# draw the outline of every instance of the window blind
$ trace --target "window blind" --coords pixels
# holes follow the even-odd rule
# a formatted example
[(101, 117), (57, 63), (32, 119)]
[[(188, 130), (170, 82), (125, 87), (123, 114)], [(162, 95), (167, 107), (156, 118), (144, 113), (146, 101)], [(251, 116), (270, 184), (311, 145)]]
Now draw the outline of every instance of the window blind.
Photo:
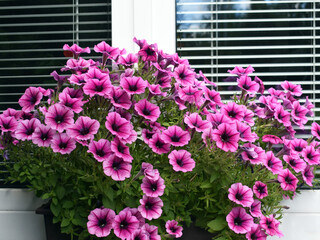
[[(257, 1), (233, 0), (226, 1), (214, 0), (209, 1), (183, 0), (176, 0), (177, 36), (177, 52), (184, 58), (189, 59), (191, 66), (197, 70), (202, 70), (211, 81), (218, 83), (218, 88), (221, 94), (226, 98), (235, 92), (236, 80), (226, 71), (236, 66), (246, 67), (251, 64), (256, 70), (252, 76), (257, 76), (261, 78), (267, 87), (279, 87), (282, 81), (287, 80), (302, 85), (304, 93), (302, 98), (308, 96), (315, 106), (315, 116), (309, 119), (315, 121), (320, 121), (320, 2), (316, 0), (311, 1), (305, 0), (261, 0)], [(308, 136), (303, 132), (299, 133), (303, 136)]]
[[(0, 3), (0, 112), (10, 107), (19, 109), (18, 100), (28, 86), (33, 86), (54, 87), (56, 83), (50, 73), (55, 70), (62, 75), (67, 73), (62, 73), (58, 70), (64, 66), (68, 58), (64, 56), (62, 48), (65, 43), (71, 46), (74, 42), (82, 47), (89, 46), (92, 50), (94, 45), (102, 41), (111, 44), (111, 0), (48, 0), (44, 1), (18, 0), (2, 0)], [(0, 185), (3, 184), (3, 179), (5, 175), (4, 169), (0, 170)], [(95, 54), (93, 50), (89, 58), (100, 58), (100, 54)], [(86, 58), (85, 53), (82, 57)]]

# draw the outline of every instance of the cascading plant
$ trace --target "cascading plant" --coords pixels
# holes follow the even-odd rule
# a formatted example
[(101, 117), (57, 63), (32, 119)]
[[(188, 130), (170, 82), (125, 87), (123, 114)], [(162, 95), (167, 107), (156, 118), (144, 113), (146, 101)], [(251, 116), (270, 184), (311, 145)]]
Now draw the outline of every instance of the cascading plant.
[(177, 54), (169, 55), (158, 49), (157, 44), (149, 44), (144, 40), (133, 39), (140, 47), (140, 52), (134, 54), (109, 46), (105, 41), (94, 46), (94, 51), (102, 54), (101, 60), (86, 60), (79, 55), (90, 54), (90, 49), (66, 44), (62, 49), (74, 55), (61, 70), (66, 75), (60, 75), (55, 71), (51, 73), (57, 84), (56, 89), (45, 89), (41, 87), (29, 87), (18, 101), (23, 110), (6, 109), (0, 116), (1, 146), (5, 157), (15, 162), (13, 167), (8, 166), (11, 174), (8, 180), (26, 183), (39, 197), (50, 200), (50, 208), (54, 215), (53, 222), (60, 222), (62, 232), (84, 239), (104, 238), (156, 240), (170, 238), (180, 238), (183, 234), (182, 223), (188, 226), (192, 223), (209, 231), (214, 239), (265, 239), (269, 236), (282, 236), (279, 226), (283, 206), (279, 205), (284, 195), (292, 198), (299, 187), (305, 183), (311, 186), (314, 167), (320, 163), (319, 141), (320, 127), (316, 122), (312, 124), (312, 137), (307, 140), (296, 138), (293, 125), (303, 129), (314, 107), (306, 97), (304, 105), (299, 102), (302, 91), (301, 86), (285, 81), (279, 89), (270, 88), (266, 91), (262, 79), (249, 77), (255, 70), (250, 66), (246, 68), (236, 67), (228, 72), (237, 76), (237, 85), (242, 92), (230, 99), (222, 99), (215, 83), (209, 81), (202, 72), (196, 73), (185, 59), (180, 59)]

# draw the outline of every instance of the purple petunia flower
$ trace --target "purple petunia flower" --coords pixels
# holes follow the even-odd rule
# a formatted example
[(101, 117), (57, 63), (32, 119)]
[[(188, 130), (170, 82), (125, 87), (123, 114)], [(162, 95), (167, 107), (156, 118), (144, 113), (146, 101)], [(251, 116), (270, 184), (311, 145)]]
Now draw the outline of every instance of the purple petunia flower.
[(69, 79), (68, 79), (71, 84), (74, 84), (80, 86), (84, 85), (86, 82), (84, 78), (85, 74), (79, 74), (81, 75), (73, 74), (72, 74)]
[(150, 44), (145, 43), (142, 47), (138, 53), (139, 56), (141, 56), (141, 59), (146, 62), (146, 61), (155, 62), (157, 61), (157, 55), (158, 49), (157, 44)]
[(113, 153), (111, 150), (111, 146), (109, 141), (105, 139), (101, 139), (97, 142), (98, 141), (91, 141), (88, 147), (88, 152), (93, 154), (95, 159), (99, 162), (102, 162), (108, 159)]
[(202, 120), (201, 116), (197, 113), (193, 113), (184, 117), (184, 121), (188, 126), (188, 127), (193, 129), (193, 128), (198, 132), (204, 132), (206, 129), (211, 128), (212, 128), (212, 126), (210, 122), (206, 120)]
[(59, 132), (63, 132), (63, 131), (74, 123), (74, 118), (73, 120), (74, 115), (73, 111), (69, 109), (63, 105), (59, 103), (57, 103), (49, 107), (47, 112), (45, 115), (45, 123), (50, 127), (55, 130)]
[(165, 186), (164, 184), (164, 180), (160, 177), (159, 177), (156, 179), (151, 179), (147, 177), (144, 177), (142, 181), (141, 188), (144, 194), (149, 197), (158, 197), (163, 195), (164, 193)]
[(170, 127), (162, 132), (162, 138), (165, 142), (169, 143), (174, 146), (179, 147), (186, 145), (189, 141), (191, 137), (188, 131), (184, 131), (181, 127), (177, 126), (170, 126)]
[(131, 214), (131, 212), (127, 210), (123, 210), (116, 216), (115, 216), (113, 224), (114, 233), (117, 237), (123, 239), (121, 240), (128, 239), (129, 239), (134, 232), (139, 228), (139, 222), (137, 218)]
[(238, 149), (239, 133), (234, 127), (231, 127), (234, 125), (223, 123), (219, 125), (217, 129), (214, 129), (212, 136), (213, 136), (213, 140), (217, 142), (216, 143), (217, 147), (227, 152), (228, 151), (234, 152)]
[(98, 237), (106, 237), (110, 234), (113, 224), (114, 219), (116, 215), (114, 211), (110, 209), (106, 208), (97, 208), (93, 210), (89, 214), (88, 218), (87, 227), (89, 233)]
[(192, 171), (195, 166), (195, 161), (191, 158), (191, 154), (188, 151), (184, 150), (174, 150), (168, 155), (169, 161), (169, 162), (173, 167), (174, 171), (177, 171), (188, 172)]
[(265, 233), (261, 228), (259, 224), (253, 224), (253, 225), (250, 231), (248, 233), (247, 231), (246, 238), (249, 240), (265, 240), (267, 239), (267, 235)]
[(115, 112), (111, 112), (107, 115), (106, 120), (107, 120), (105, 124), (106, 128), (114, 135), (120, 138), (125, 139), (129, 137), (131, 133), (132, 127), (132, 126), (129, 121), (124, 118), (121, 117), (120, 114), (119, 114)]
[(260, 181), (256, 181), (253, 187), (253, 191), (256, 196), (260, 199), (262, 199), (267, 196), (268, 196), (268, 194), (267, 185)]
[(283, 125), (287, 127), (291, 125), (290, 118), (290, 114), (289, 112), (284, 110), (284, 109), (281, 105), (277, 105), (279, 106), (276, 106), (274, 110), (275, 110), (274, 115), (275, 119), (279, 121), (277, 122), (283, 123)]
[(51, 142), (51, 147), (53, 151), (54, 152), (58, 152), (62, 154), (70, 154), (76, 147), (76, 142), (73, 138), (69, 137), (66, 133), (56, 133), (53, 137), (52, 141)]
[(77, 45), (78, 44), (73, 44), (71, 47), (67, 44), (66, 44), (63, 46), (63, 50), (72, 52), (73, 56), (77, 59), (80, 54), (83, 53), (88, 53), (89, 55), (90, 51), (90, 48), (88, 47), (84, 48), (84, 49)]
[(162, 138), (160, 134), (159, 133), (155, 133), (149, 141), (149, 146), (152, 150), (154, 152), (158, 154), (168, 153), (170, 150), (170, 144), (165, 142)]
[(265, 142), (273, 144), (279, 144), (283, 142), (280, 138), (274, 135), (265, 135), (262, 137), (262, 141)]
[(118, 157), (123, 159), (126, 163), (127, 162), (131, 163), (133, 159), (134, 158), (130, 155), (129, 148), (129, 147), (122, 143), (119, 139), (120, 138), (115, 137), (111, 143), (111, 149), (114, 154)]
[(156, 105), (149, 102), (145, 99), (143, 99), (134, 105), (136, 106), (134, 107), (138, 114), (139, 115), (149, 120), (154, 122), (157, 121), (157, 120), (160, 115), (160, 108)]
[(149, 240), (149, 235), (144, 229), (140, 228), (138, 229), (136, 229), (130, 237), (130, 238), (127, 239), (129, 240)]
[(119, 50), (121, 49), (112, 47), (104, 41), (103, 41), (98, 44), (94, 46), (94, 51), (98, 53), (102, 53), (103, 54), (104, 62), (109, 58), (111, 59), (115, 59), (119, 56), (121, 51)]
[(25, 92), (20, 98), (18, 102), (20, 106), (21, 106), (23, 111), (28, 112), (29, 112), (34, 109), (35, 106), (39, 104), (43, 96), (43, 95), (39, 89), (40, 88), (34, 87), (30, 87), (26, 89)]
[(248, 92), (253, 93), (257, 93), (260, 87), (258, 83), (254, 81), (252, 81), (250, 77), (246, 75), (242, 75), (244, 76), (239, 76), (241, 77), (237, 79), (238, 85), (240, 88)]
[(266, 154), (266, 158), (262, 160), (265, 167), (275, 175), (276, 174), (278, 174), (282, 172), (283, 168), (282, 162), (279, 158), (275, 157), (272, 151), (268, 151)]
[(78, 113), (79, 113), (83, 110), (82, 107), (83, 106), (85, 102), (81, 101), (81, 99), (75, 98), (71, 98), (71, 96), (65, 92), (63, 92), (59, 94), (59, 99), (60, 103), (68, 108), (70, 108), (73, 112)]
[(131, 108), (132, 103), (129, 96), (126, 91), (122, 90), (120, 87), (116, 87), (112, 86), (112, 88), (109, 94), (108, 93), (108, 98), (110, 99), (112, 104), (116, 107), (123, 108), (127, 110)]
[(127, 66), (131, 66), (136, 63), (138, 63), (138, 58), (136, 54), (129, 53), (126, 57), (120, 56), (117, 62), (119, 64)]
[(1, 114), (0, 117), (0, 128), (2, 132), (14, 132), (16, 129), (18, 125), (18, 121), (16, 120), (14, 116), (6, 116), (3, 114)]
[(307, 164), (298, 156), (294, 155), (285, 155), (284, 157), (283, 155), (283, 160), (288, 163), (291, 168), (297, 173), (302, 172), (305, 168)]
[(245, 209), (241, 207), (236, 207), (231, 210), (231, 212), (227, 215), (226, 219), (228, 223), (229, 228), (238, 234), (244, 234), (250, 231), (253, 225), (254, 224), (253, 219), (249, 214), (247, 214)]
[(79, 59), (69, 59), (67, 62), (67, 63), (64, 68), (61, 68), (61, 71), (66, 71), (70, 70), (74, 73), (76, 71), (81, 71), (85, 69), (90, 67), (90, 63), (84, 59), (80, 57)]
[(297, 96), (301, 96), (302, 94), (302, 90), (301, 85), (296, 85), (290, 82), (286, 81), (285, 80), (282, 84), (281, 82), (281, 87), (285, 90), (286, 90), (292, 94), (292, 95)]
[(229, 191), (228, 198), (232, 201), (238, 204), (240, 204), (244, 207), (250, 207), (254, 201), (253, 196), (253, 191), (247, 186), (243, 185), (240, 183), (236, 183), (232, 184), (228, 191)]
[(108, 176), (110, 176), (113, 180), (118, 181), (122, 181), (131, 176), (131, 169), (132, 167), (130, 163), (126, 162), (121, 158), (120, 158), (113, 154), (107, 160), (103, 161), (103, 167), (104, 173)]
[(177, 67), (176, 67), (173, 73), (173, 77), (176, 79), (177, 83), (182, 84), (180, 85), (185, 86), (192, 85), (193, 84), (196, 76), (196, 73), (186, 65), (182, 64), (181, 64)]
[(279, 221), (275, 219), (273, 215), (269, 215), (269, 217), (263, 216), (262, 214), (260, 222), (261, 229), (262, 227), (266, 232), (268, 235), (273, 236), (275, 235), (279, 237), (282, 237), (283, 235), (279, 229), (278, 228), (280, 223)]
[(207, 120), (210, 122), (213, 127), (213, 128), (217, 128), (220, 124), (224, 123), (231, 124), (233, 121), (224, 114), (218, 113), (214, 113), (216, 114), (209, 113), (207, 116)]
[(314, 150), (316, 149), (312, 146), (306, 146), (301, 153), (301, 154), (306, 162), (311, 165), (318, 165), (320, 162), (320, 154), (319, 150)]
[(30, 119), (32, 120), (25, 120), (19, 121), (19, 123), (16, 129), (15, 133), (15, 137), (18, 139), (23, 141), (28, 140), (32, 140), (32, 135), (36, 128), (37, 127), (41, 125), (41, 123), (38, 119), (34, 118)]
[(120, 86), (130, 95), (136, 94), (140, 94), (144, 93), (147, 86), (148, 86), (148, 82), (144, 80), (140, 77), (122, 77), (120, 81)]
[(242, 147), (244, 150), (241, 154), (242, 157), (244, 161), (250, 161), (251, 164), (261, 164), (263, 163), (265, 158), (266, 158), (265, 150), (262, 149), (262, 148), (255, 145), (251, 143), (247, 143), (242, 146)]
[(295, 191), (297, 186), (297, 183), (300, 181), (288, 170), (290, 169), (284, 169), (280, 174), (279, 172), (278, 178), (278, 182), (279, 180), (282, 189), (286, 191)]
[(176, 89), (178, 90), (178, 96), (179, 96), (181, 100), (188, 102), (192, 104), (194, 103), (199, 105), (200, 102), (205, 100), (202, 98), (203, 92), (203, 90), (199, 90), (199, 88), (191, 85), (187, 86), (182, 86), (177, 87), (176, 85)]
[(156, 219), (160, 217), (162, 213), (163, 202), (162, 201), (159, 197), (149, 197), (145, 195), (144, 195), (142, 199), (140, 199), (140, 204), (141, 204), (138, 208), (139, 211), (143, 217), (149, 220)]
[(261, 208), (261, 202), (258, 200), (256, 198), (250, 207), (249, 212), (250, 210), (251, 215), (254, 217), (260, 217), (262, 215)]
[(303, 179), (307, 185), (308, 184), (310, 186), (312, 186), (312, 182), (314, 178), (313, 170), (314, 168), (309, 166), (308, 164), (304, 170), (303, 169), (302, 175)]
[(106, 80), (102, 81), (97, 80), (99, 79), (92, 78), (94, 79), (88, 79), (83, 88), (83, 92), (91, 97), (95, 96), (93, 95), (105, 96), (109, 94), (112, 88), (111, 82)]
[(227, 116), (232, 120), (236, 120), (241, 121), (243, 120), (245, 114), (245, 110), (246, 110), (244, 106), (243, 105), (239, 105), (233, 102), (229, 102), (227, 105), (223, 105), (220, 111), (221, 113), (226, 115)]
[(254, 72), (255, 71), (253, 67), (250, 65), (245, 69), (239, 66), (236, 66), (233, 70), (229, 70), (227, 71), (231, 74), (237, 74), (239, 77), (243, 75), (248, 75)]
[(165, 225), (166, 228), (166, 232), (170, 235), (171, 235), (175, 238), (180, 238), (182, 236), (182, 232), (183, 228), (182, 226), (178, 226), (178, 222), (174, 220), (168, 220)]
[(32, 142), (40, 147), (49, 147), (53, 138), (55, 131), (51, 128), (47, 126), (40, 124), (35, 130), (32, 135)]
[(158, 233), (158, 227), (154, 226), (155, 225), (150, 225), (146, 223), (142, 228), (144, 229), (149, 236), (149, 240), (161, 240), (161, 236)]
[(100, 125), (100, 123), (96, 120), (86, 116), (80, 116), (74, 124), (67, 128), (67, 133), (69, 136), (78, 140), (88, 140), (93, 139), (94, 135), (98, 132)]

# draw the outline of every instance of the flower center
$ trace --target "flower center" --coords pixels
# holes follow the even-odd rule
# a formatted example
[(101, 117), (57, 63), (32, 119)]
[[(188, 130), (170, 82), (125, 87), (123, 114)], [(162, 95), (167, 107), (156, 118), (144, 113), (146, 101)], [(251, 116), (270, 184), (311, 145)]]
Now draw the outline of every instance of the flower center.
[(120, 167), (120, 162), (114, 162), (112, 163), (112, 167), (114, 170), (118, 170)]
[(62, 123), (64, 119), (62, 115), (56, 115), (54, 119), (56, 123), (60, 124), (61, 123)]
[(119, 131), (119, 126), (115, 123), (113, 123), (112, 126), (111, 126), (114, 131), (117, 132)]
[(105, 219), (99, 219), (98, 226), (101, 228), (105, 227), (106, 223), (107, 223)]
[(174, 134), (171, 138), (172, 142), (179, 142), (180, 141), (180, 137), (175, 135)]
[(80, 129), (79, 133), (82, 135), (87, 135), (89, 132), (89, 128), (85, 127), (81, 129)]
[(95, 86), (95, 91), (97, 92), (101, 92), (103, 90), (103, 86), (102, 85), (99, 85)]
[(127, 228), (128, 224), (128, 222), (124, 220), (120, 223), (120, 228), (123, 229)]
[(176, 162), (180, 167), (183, 167), (184, 163), (183, 163), (182, 159), (177, 159)]
[(157, 148), (162, 148), (164, 144), (163, 142), (157, 141), (155, 145)]
[(144, 115), (148, 116), (149, 114), (150, 116), (151, 112), (149, 109), (145, 108), (146, 109), (142, 109), (144, 110), (142, 111)]
[(152, 203), (148, 202), (145, 204), (145, 209), (148, 210), (152, 209), (153, 205)]
[(238, 192), (235, 196), (236, 199), (240, 201), (243, 199), (243, 195), (239, 193)]
[(228, 134), (225, 132), (221, 135), (221, 140), (224, 142), (228, 142), (230, 138)]
[(67, 143), (66, 142), (63, 142), (59, 143), (59, 148), (61, 149), (65, 149), (67, 147)]
[(137, 91), (138, 88), (137, 88), (136, 84), (132, 85), (129, 85), (129, 90), (132, 91)]
[(234, 224), (237, 226), (241, 226), (243, 221), (240, 217), (236, 217), (234, 220)]
[(98, 149), (96, 152), (96, 154), (100, 157), (101, 157), (105, 156), (105, 152), (101, 149)]

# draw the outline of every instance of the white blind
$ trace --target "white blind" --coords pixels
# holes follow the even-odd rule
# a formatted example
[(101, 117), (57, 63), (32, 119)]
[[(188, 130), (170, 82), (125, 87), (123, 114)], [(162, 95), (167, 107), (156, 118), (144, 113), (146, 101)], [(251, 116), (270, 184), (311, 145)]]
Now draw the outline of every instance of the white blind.
[[(94, 45), (104, 40), (111, 45), (111, 0), (48, 0), (44, 1), (18, 0), (2, 0), (0, 3), (0, 112), (9, 107), (18, 107), (17, 102), (19, 98), (27, 87), (31, 86), (43, 86), (51, 87), (55, 86), (55, 82), (50, 74), (54, 70), (61, 74), (59, 70), (65, 63), (67, 59), (63, 54), (62, 48), (65, 43), (71, 45), (75, 42), (83, 48), (88, 46), (92, 49)], [(90, 56), (94, 56), (94, 52)]]
[(267, 87), (280, 87), (280, 83), (285, 80), (302, 85), (304, 92), (302, 98), (308, 97), (315, 105), (315, 117), (309, 119), (320, 121), (320, 0), (311, 1), (305, 0), (265, 0), (253, 1), (231, 0), (227, 1), (217, 0), (176, 0), (177, 16), (177, 52), (184, 58), (189, 59), (191, 66), (197, 70), (202, 70), (209, 79), (217, 83), (220, 93), (226, 97), (235, 91), (236, 79), (226, 72), (236, 66), (245, 67), (252, 64), (256, 71), (251, 75), (261, 77)]

